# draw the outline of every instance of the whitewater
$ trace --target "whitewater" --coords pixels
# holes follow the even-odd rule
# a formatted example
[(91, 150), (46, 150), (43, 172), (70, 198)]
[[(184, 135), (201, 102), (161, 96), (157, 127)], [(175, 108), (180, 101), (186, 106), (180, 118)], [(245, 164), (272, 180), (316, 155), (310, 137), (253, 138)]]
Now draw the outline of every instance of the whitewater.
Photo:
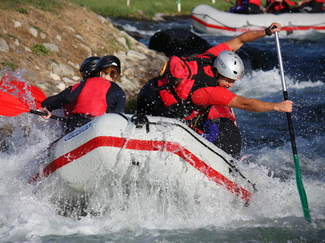
[[(248, 207), (235, 202), (229, 202), (227, 193), (216, 193), (202, 183), (186, 188), (186, 182), (182, 183), (183, 187), (179, 187), (168, 177), (159, 182), (148, 179), (148, 183), (156, 183), (166, 193), (159, 195), (150, 190), (140, 191), (135, 183), (131, 188), (133, 192), (126, 197), (122, 192), (122, 180), (116, 179), (116, 184), (109, 189), (114, 196), (107, 200), (107, 190), (100, 187), (95, 196), (90, 199), (93, 206), (103, 210), (101, 214), (78, 217), (64, 217), (58, 213), (58, 206), (51, 202), (52, 191), (27, 184), (31, 172), (31, 165), (46, 155), (46, 148), (62, 135), (62, 122), (51, 120), (45, 120), (36, 115), (26, 113), (13, 117), (0, 116), (1, 149), (0, 166), (0, 242), (193, 242), (325, 242), (325, 148), (324, 144), (325, 130), (324, 126), (325, 108), (325, 64), (324, 38), (318, 41), (281, 39), (286, 82), (290, 99), (294, 101), (293, 122), (302, 176), (308, 200), (312, 223), (308, 223), (304, 218), (295, 180), (295, 170), (291, 145), (285, 114), (273, 112), (265, 113), (253, 113), (240, 110), (235, 110), (238, 126), (243, 138), (243, 145), (240, 162), (240, 170), (255, 183), (257, 188)], [(265, 52), (270, 61), (260, 68), (251, 68), (244, 78), (235, 84), (232, 91), (239, 95), (274, 102), (283, 100), (281, 81), (276, 57), (274, 39), (265, 39), (255, 43), (251, 43), (243, 50), (252, 55), (257, 52)], [(224, 37), (205, 37), (213, 44), (223, 41)], [(266, 58), (260, 55), (255, 57), (261, 60)], [(129, 179), (136, 180), (138, 174)], [(51, 188), (56, 188), (53, 180)], [(148, 188), (149, 185), (140, 185)]]

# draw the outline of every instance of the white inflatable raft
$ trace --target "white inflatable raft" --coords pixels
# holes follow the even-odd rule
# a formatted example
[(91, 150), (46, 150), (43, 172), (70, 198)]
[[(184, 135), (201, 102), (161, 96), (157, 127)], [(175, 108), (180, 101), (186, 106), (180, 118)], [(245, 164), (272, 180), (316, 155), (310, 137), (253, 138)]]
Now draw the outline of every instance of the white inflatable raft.
[(180, 178), (190, 186), (193, 183), (207, 183), (217, 190), (223, 190), (236, 198), (243, 200), (244, 204), (249, 202), (255, 189), (254, 185), (238, 170), (238, 162), (233, 158), (217, 147), (200, 136), (184, 124), (174, 119), (158, 117), (146, 116), (141, 119), (137, 116), (113, 114), (106, 114), (96, 118), (82, 127), (63, 137), (52, 145), (49, 151), (49, 160), (39, 168), (37, 173), (28, 181), (32, 184), (42, 182), (54, 176), (59, 179), (63, 186), (76, 193), (92, 193), (98, 185), (99, 180), (109, 177), (116, 177), (125, 175), (127, 170), (136, 170), (141, 171), (141, 175), (145, 177), (148, 173), (159, 176)]
[(204, 33), (226, 35), (235, 35), (249, 30), (258, 29), (263, 29), (269, 26), (273, 22), (281, 23), (282, 29), (279, 36), (281, 37), (293, 34), (298, 35), (305, 35), (313, 31), (325, 33), (325, 13), (292, 13), (270, 14), (242, 14), (220, 11), (208, 5), (202, 4), (193, 8), (191, 16), (191, 21), (193, 26)]

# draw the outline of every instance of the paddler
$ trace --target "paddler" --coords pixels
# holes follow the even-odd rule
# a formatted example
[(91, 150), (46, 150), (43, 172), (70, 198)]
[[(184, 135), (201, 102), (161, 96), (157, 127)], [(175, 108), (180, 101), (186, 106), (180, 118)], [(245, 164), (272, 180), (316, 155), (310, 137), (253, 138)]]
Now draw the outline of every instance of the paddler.
[(99, 59), (93, 57), (85, 59), (81, 65), (80, 70), (84, 80), (81, 82), (54, 96), (49, 97), (42, 102), (43, 107), (39, 110), (48, 114), (42, 118), (49, 119), (53, 110), (60, 109), (65, 107), (66, 113), (69, 118), (66, 132), (70, 132), (92, 120), (93, 118), (110, 112), (123, 113), (126, 102), (126, 95), (125, 93), (116, 82), (117, 82), (121, 72), (120, 60), (115, 56), (111, 55), (107, 55)]
[(288, 100), (276, 103), (266, 102), (251, 98), (246, 98), (233, 93), (228, 89), (233, 86), (235, 82), (243, 77), (244, 73), (244, 65), (242, 60), (235, 52), (244, 44), (275, 33), (281, 31), (281, 25), (278, 23), (273, 23), (264, 30), (253, 30), (245, 32), (238, 36), (217, 45), (209, 49), (204, 53), (187, 59), (175, 57), (171, 57), (168, 63), (160, 76), (149, 81), (141, 90), (138, 97), (138, 113), (150, 115), (171, 117), (181, 119), (204, 137), (234, 157), (238, 157), (241, 149), (241, 137), (235, 122), (235, 118), (232, 112), (231, 108), (235, 108), (253, 112), (268, 112), (272, 111), (283, 112), (292, 112), (292, 101)]

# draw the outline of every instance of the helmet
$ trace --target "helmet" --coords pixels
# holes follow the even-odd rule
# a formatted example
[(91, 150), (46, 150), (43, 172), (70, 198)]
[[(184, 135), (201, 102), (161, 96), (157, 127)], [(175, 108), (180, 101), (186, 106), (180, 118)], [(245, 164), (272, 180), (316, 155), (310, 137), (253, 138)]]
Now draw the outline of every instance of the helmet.
[(93, 56), (85, 59), (82, 63), (79, 70), (84, 80), (87, 80), (88, 78), (95, 77), (97, 73), (95, 70), (96, 65), (98, 61), (101, 58), (94, 56)]
[(235, 53), (231, 51), (221, 51), (213, 63), (212, 66), (217, 69), (220, 74), (226, 77), (234, 80), (242, 78), (244, 71), (244, 65), (242, 59)]
[(112, 55), (107, 55), (101, 58), (100, 59), (96, 65), (96, 70), (97, 74), (105, 68), (110, 66), (114, 66), (116, 67), (119, 74), (121, 73), (120, 61), (116, 56)]

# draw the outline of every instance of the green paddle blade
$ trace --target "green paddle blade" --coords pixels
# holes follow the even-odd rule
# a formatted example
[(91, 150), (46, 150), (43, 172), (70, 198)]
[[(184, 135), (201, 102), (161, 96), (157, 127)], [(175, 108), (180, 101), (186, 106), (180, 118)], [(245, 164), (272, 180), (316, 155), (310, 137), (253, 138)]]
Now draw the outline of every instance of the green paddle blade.
[(306, 193), (303, 185), (299, 162), (298, 155), (296, 154), (295, 153), (294, 158), (296, 173), (296, 182), (298, 190), (300, 197), (301, 202), (304, 215), (305, 218), (307, 222), (311, 223), (311, 219), (309, 211), (308, 203)]

